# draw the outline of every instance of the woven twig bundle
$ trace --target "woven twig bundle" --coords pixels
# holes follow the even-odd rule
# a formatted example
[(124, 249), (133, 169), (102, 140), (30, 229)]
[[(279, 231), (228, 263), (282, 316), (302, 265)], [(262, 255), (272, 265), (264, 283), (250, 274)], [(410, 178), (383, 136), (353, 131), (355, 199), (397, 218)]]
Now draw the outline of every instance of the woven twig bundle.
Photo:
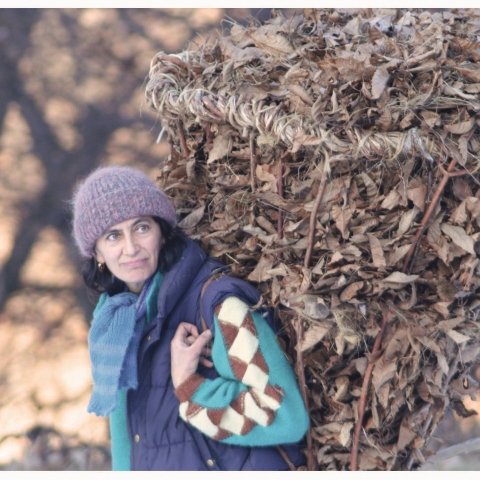
[(233, 273), (257, 283), (268, 303), (278, 307), (283, 324), (285, 348), (294, 363), (309, 406), (312, 425), (306, 449), (310, 468), (379, 470), (416, 468), (429, 454), (426, 443), (449, 405), (462, 416), (469, 415), (461, 400), (479, 387), (467, 374), (479, 355), (480, 265), (477, 255), (480, 230), (479, 156), (480, 152), (480, 11), (433, 12), (394, 10), (337, 11), (309, 9), (290, 19), (275, 11), (269, 21), (246, 26), (233, 25), (229, 34), (196, 50), (170, 55), (160, 52), (152, 61), (146, 93), (148, 105), (158, 113), (172, 149), (158, 180), (183, 218), (180, 225), (212, 255), (231, 265)]

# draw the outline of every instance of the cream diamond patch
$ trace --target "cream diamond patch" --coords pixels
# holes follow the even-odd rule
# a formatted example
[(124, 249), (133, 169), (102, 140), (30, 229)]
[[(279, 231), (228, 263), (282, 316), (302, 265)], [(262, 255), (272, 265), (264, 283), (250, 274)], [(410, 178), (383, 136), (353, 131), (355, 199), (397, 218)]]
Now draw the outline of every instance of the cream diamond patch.
[(234, 341), (228, 352), (230, 356), (233, 356), (238, 358), (248, 364), (252, 359), (256, 352), (259, 344), (257, 337), (255, 336), (246, 329), (240, 328)]
[(224, 413), (220, 422), (220, 428), (230, 431), (237, 435), (241, 434), (245, 421), (244, 416), (235, 411), (231, 407), (227, 407)]
[(267, 426), (269, 418), (265, 411), (261, 409), (255, 401), (250, 393), (245, 394), (245, 415), (257, 423), (262, 426)]
[(259, 368), (253, 364), (250, 364), (247, 368), (242, 380), (246, 385), (254, 387), (259, 390), (263, 392), (268, 383), (269, 376), (265, 373)]
[(199, 429), (209, 437), (215, 437), (218, 432), (218, 427), (214, 424), (211, 421), (207, 414), (207, 409), (201, 409), (198, 413), (192, 416), (188, 419), (191, 424)]
[(260, 407), (265, 408), (269, 408), (274, 411), (278, 409), (279, 408), (281, 404), (274, 398), (264, 393), (264, 391), (263, 387), (261, 389), (253, 388), (252, 387), (252, 392), (254, 393), (260, 404)]
[(246, 315), (249, 310), (249, 306), (236, 297), (227, 297), (222, 304), (220, 312), (218, 314), (218, 320), (227, 323), (240, 327), (243, 322)]
[(182, 402), (179, 407), (179, 411), (180, 417), (184, 419), (185, 421), (187, 418), (186, 413), (188, 409), (189, 403), (187, 400), (186, 402)]

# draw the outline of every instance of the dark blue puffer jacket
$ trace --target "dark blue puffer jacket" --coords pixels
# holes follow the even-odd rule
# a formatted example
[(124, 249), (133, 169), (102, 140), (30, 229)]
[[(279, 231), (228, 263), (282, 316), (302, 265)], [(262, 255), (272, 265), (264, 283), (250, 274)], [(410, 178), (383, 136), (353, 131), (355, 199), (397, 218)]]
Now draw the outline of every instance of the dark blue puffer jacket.
[[(179, 416), (179, 401), (175, 395), (171, 377), (170, 354), (170, 343), (180, 322), (185, 321), (195, 324), (199, 331), (203, 331), (200, 318), (200, 295), (203, 284), (222, 264), (207, 257), (201, 248), (189, 239), (181, 258), (163, 279), (158, 298), (158, 313), (147, 329), (142, 339), (138, 356), (139, 384), (137, 390), (129, 390), (127, 398), (127, 412), (130, 442), (132, 446), (131, 457), (131, 470), (289, 470), (286, 464), (276, 447), (254, 447), (250, 448), (231, 446), (212, 440), (184, 422)], [(213, 307), (227, 296), (234, 295), (253, 306), (259, 299), (259, 291), (246, 282), (232, 277), (225, 276), (210, 284), (202, 301), (204, 308), (204, 317), (209, 328), (213, 318)], [(304, 464), (304, 459), (297, 445), (282, 445), (296, 467)], [(198, 372), (205, 377), (214, 379), (217, 375), (215, 370), (200, 366)]]

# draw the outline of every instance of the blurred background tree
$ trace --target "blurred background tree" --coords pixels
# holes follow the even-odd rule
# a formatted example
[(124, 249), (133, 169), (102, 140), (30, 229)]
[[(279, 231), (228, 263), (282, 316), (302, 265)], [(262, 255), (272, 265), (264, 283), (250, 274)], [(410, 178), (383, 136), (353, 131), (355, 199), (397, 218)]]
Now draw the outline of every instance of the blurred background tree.
[[(174, 53), (212, 41), (234, 22), (245, 24), (251, 21), (268, 19), (271, 11), (258, 9), (0, 9), (0, 332), (0, 468), (23, 470), (109, 470), (108, 430), (106, 421), (85, 413), (91, 389), (90, 366), (87, 349), (88, 326), (93, 308), (79, 275), (79, 257), (71, 238), (70, 201), (77, 181), (100, 164), (133, 165), (155, 178), (159, 165), (168, 154), (166, 143), (156, 143), (161, 127), (155, 115), (148, 110), (143, 99), (145, 78), (152, 58), (158, 51)], [(295, 9), (281, 9), (288, 17)], [(479, 425), (472, 423), (469, 428), (473, 431)]]
[[(145, 79), (152, 58), (157, 51), (177, 52), (215, 39), (231, 21), (246, 23), (255, 16), (268, 18), (269, 12), (256, 9), (0, 9), (0, 322), (2, 334), (0, 341), (0, 464), (19, 469), (65, 469), (108, 468), (108, 435), (105, 421), (86, 414), (90, 386), (88, 354), (86, 348), (88, 326), (93, 308), (79, 275), (79, 257), (71, 238), (70, 202), (76, 182), (100, 164), (126, 164), (138, 167), (154, 178), (159, 164), (169, 152), (164, 143), (155, 144), (161, 127), (154, 114), (148, 111), (143, 100)], [(97, 446), (97, 459), (87, 447)]]

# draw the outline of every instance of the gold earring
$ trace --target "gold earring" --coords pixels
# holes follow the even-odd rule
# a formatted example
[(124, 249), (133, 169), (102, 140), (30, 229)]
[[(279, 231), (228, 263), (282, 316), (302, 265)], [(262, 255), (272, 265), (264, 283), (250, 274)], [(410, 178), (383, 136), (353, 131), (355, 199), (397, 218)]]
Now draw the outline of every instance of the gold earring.
[(104, 272), (105, 264), (99, 262), (98, 265), (99, 272), (102, 273)]

